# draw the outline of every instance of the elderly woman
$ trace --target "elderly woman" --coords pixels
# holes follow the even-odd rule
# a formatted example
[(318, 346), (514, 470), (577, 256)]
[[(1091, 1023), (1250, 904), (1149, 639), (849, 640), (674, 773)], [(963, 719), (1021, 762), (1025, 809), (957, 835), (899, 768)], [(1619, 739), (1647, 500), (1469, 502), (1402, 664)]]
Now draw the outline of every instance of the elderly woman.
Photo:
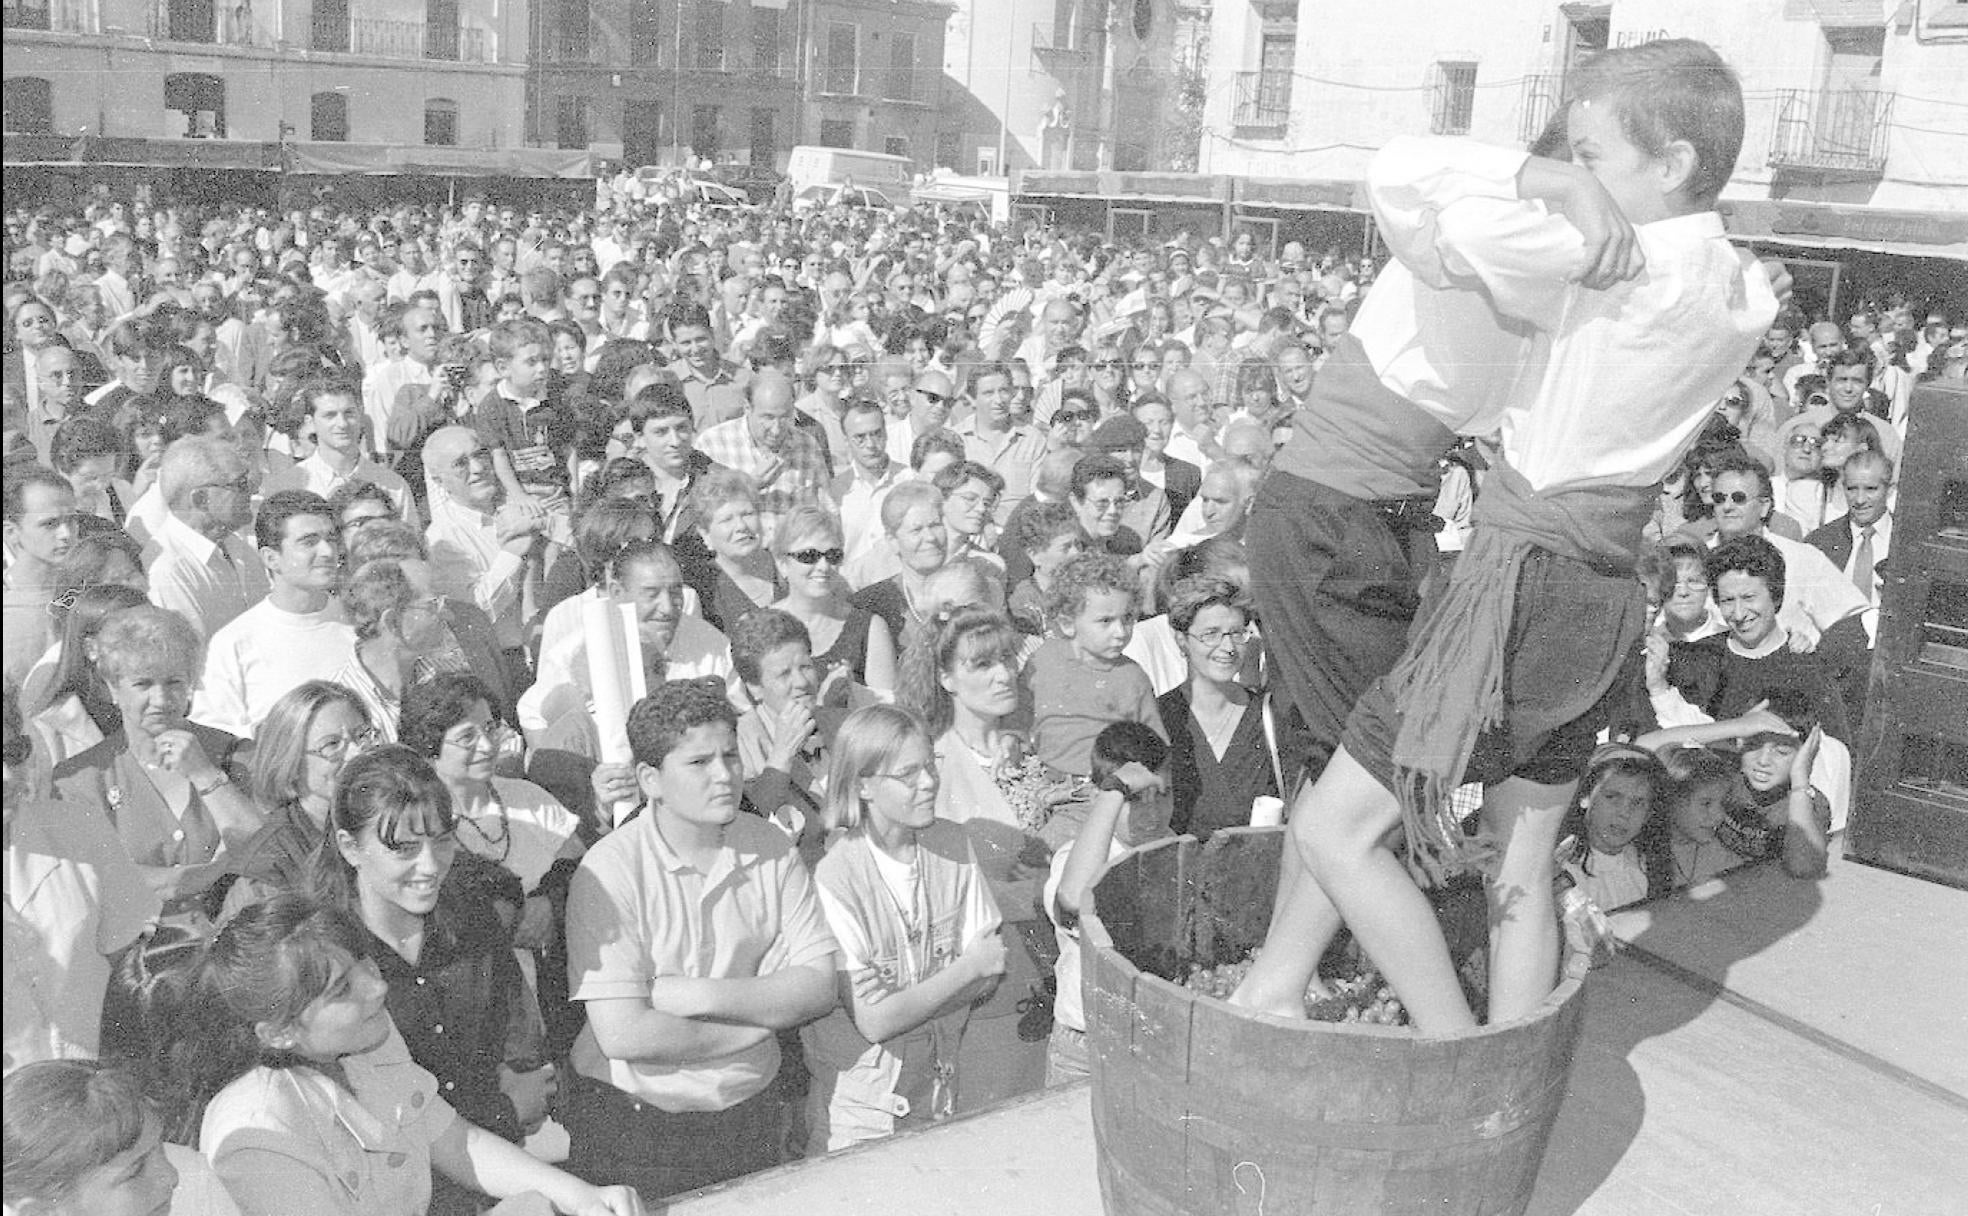
[(96, 662), (119, 717), (102, 742), (64, 761), (53, 773), (58, 798), (105, 814), (172, 918), (196, 921), (209, 911), (204, 898), (231, 863), (226, 851), (245, 843), (261, 826), (261, 817), (242, 785), (246, 773), (233, 762), (239, 739), (187, 720), (191, 692), (202, 666), (202, 641), (183, 616), (155, 607), (132, 607), (109, 615), (96, 636)]
[(1008, 954), (1006, 977), (990, 1001), (974, 1011), (965, 1049), (963, 1105), (968, 1109), (1039, 1086), (1044, 1076), (1045, 1036), (1029, 1042), (1020, 1034), (1019, 1019), (1041, 989), (1050, 964), (1039, 957), (1052, 935), (1039, 905), (1052, 851), (1076, 831), (1071, 815), (1049, 824), (1052, 808), (1067, 799), (1068, 786), (1023, 774), (1029, 744), (1009, 723), (1018, 711), (1018, 661), (1023, 641), (1007, 617), (992, 609), (966, 607), (932, 617), (907, 651), (898, 701), (922, 716), (932, 737), (938, 774), (937, 817), (962, 825), (1005, 923)]
[(783, 520), (773, 546), (778, 572), (787, 592), (771, 606), (786, 611), (806, 628), (816, 664), (824, 674), (837, 668), (846, 671), (854, 682), (885, 693), (894, 688), (897, 661), (895, 641), (885, 620), (850, 599), (839, 571), (846, 555), (839, 523), (834, 516), (814, 506), (795, 507)]
[(1250, 604), (1241, 586), (1223, 578), (1201, 575), (1179, 580), (1171, 590), (1167, 616), (1187, 658), (1188, 680), (1157, 699), (1163, 720), (1171, 735), (1169, 758), (1173, 800), (1171, 829), (1205, 838), (1219, 828), (1248, 825), (1254, 800), (1260, 796), (1281, 797), (1282, 783), (1275, 742), (1276, 729), (1266, 697), (1247, 688), (1240, 680), (1247, 651), (1256, 643)]
[(747, 612), (778, 600), (785, 591), (765, 540), (756, 482), (743, 473), (720, 468), (698, 477), (691, 487), (690, 507), (698, 534), (710, 551), (710, 561), (694, 561), (685, 573), (698, 594), (705, 621), (725, 631)]
[(266, 818), (265, 826), (237, 852), (236, 876), (224, 899), (227, 912), (279, 893), (309, 890), (315, 855), (320, 851), (337, 778), (347, 762), (380, 741), (363, 700), (342, 684), (308, 680), (277, 700), (256, 734), (249, 790)]
[(932, 484), (919, 480), (897, 484), (884, 499), (880, 511), (881, 523), (900, 566), (898, 574), (864, 587), (852, 597), (855, 604), (883, 619), (893, 639), (905, 639), (908, 626), (919, 617), (919, 607), (926, 579), (949, 559), (942, 493)]
[(334, 680), (359, 695), (372, 722), (385, 740), (395, 740), (403, 695), (408, 688), (445, 670), (461, 670), (464, 666), (457, 643), (446, 626), (446, 598), (433, 590), (428, 562), (383, 559), (366, 563), (349, 578), (340, 595), (344, 616), (356, 633), (356, 649)]

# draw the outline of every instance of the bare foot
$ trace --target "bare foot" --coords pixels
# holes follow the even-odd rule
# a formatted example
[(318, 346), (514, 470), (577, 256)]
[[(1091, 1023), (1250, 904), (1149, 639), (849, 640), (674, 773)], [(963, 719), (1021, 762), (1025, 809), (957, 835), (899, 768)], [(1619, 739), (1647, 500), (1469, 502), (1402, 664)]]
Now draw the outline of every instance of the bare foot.
[(1267, 991), (1259, 976), (1252, 974), (1229, 996), (1229, 1003), (1234, 1006), (1290, 1020), (1307, 1020), (1307, 1013), (1303, 994), (1295, 992), (1275, 993)]

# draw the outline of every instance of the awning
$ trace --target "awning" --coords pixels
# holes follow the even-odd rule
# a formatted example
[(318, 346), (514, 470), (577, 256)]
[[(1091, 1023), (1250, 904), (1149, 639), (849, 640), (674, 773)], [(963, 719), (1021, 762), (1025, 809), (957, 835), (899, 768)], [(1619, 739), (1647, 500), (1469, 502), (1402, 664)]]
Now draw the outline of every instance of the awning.
[(1968, 260), (1968, 213), (1897, 210), (1814, 202), (1723, 199), (1718, 206), (1731, 238), (1766, 241), (1809, 248), (1846, 249), (1911, 256)]
[(1114, 202), (1154, 202), (1217, 206), (1229, 200), (1232, 179), (1222, 175), (1129, 172), (1041, 171), (1018, 171), (1012, 191), (1017, 195), (1030, 196), (1098, 198)]
[(1370, 210), (1363, 183), (1343, 180), (1245, 178), (1235, 180), (1235, 202), (1244, 206), (1368, 214)]
[(49, 166), (216, 170), (267, 172), (279, 169), (278, 144), (253, 141), (209, 139), (160, 139), (129, 137), (62, 136), (7, 134), (3, 148), (7, 167)]
[(938, 183), (931, 183), (916, 187), (911, 192), (911, 197), (914, 202), (952, 204), (974, 202), (988, 205), (993, 193), (986, 189)]
[(548, 178), (580, 179), (591, 176), (591, 157), (586, 149), (499, 148), (495, 149), (413, 145), (390, 145), (323, 142), (290, 143), (290, 168), (294, 173), (324, 175), (419, 175), (457, 177)]

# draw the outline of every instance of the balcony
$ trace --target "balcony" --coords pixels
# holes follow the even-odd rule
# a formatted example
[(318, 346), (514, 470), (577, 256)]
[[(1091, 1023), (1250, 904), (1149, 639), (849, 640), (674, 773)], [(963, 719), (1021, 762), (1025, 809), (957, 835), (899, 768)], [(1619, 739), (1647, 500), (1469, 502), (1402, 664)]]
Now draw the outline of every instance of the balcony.
[(1555, 73), (1526, 75), (1521, 86), (1520, 119), (1517, 138), (1520, 145), (1528, 147), (1539, 139), (1559, 112), (1563, 99), (1565, 76)]
[(1282, 137), (1289, 120), (1292, 76), (1288, 71), (1237, 72), (1233, 123), (1237, 128), (1265, 130)]
[(317, 14), (312, 23), (310, 49), (316, 52), (345, 53), (390, 59), (441, 60), (479, 64), (488, 62), (488, 38), (484, 29)]
[(212, 0), (153, 0), (147, 11), (146, 35), (153, 40), (242, 47), (272, 48), (276, 43), (270, 32), (255, 20), (249, 7), (243, 5), (229, 11)]
[(1777, 96), (1777, 115), (1768, 164), (1781, 172), (1818, 181), (1871, 180), (1883, 175), (1888, 152), (1888, 133), (1894, 93), (1867, 89), (1814, 91), (1780, 90)]
[(1090, 47), (1077, 45), (1070, 26), (1033, 24), (1031, 39), (1031, 51), (1046, 72), (1058, 76), (1092, 67), (1096, 61), (1095, 53)]
[(606, 65), (607, 57), (601, 41), (593, 37), (588, 29), (561, 27), (553, 32), (543, 46), (539, 48), (542, 58), (551, 63), (567, 65)]

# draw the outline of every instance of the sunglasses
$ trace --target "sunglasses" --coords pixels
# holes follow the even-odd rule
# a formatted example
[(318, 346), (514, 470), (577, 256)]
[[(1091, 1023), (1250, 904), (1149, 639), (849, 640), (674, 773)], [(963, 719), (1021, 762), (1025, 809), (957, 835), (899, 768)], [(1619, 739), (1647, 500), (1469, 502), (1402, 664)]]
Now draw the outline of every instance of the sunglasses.
[(1805, 435), (1793, 435), (1787, 439), (1788, 446), (1804, 448), (1816, 448), (1822, 446), (1822, 441), (1817, 437)]
[(921, 396), (933, 404), (944, 404), (948, 399), (946, 395), (922, 389), (914, 390)]
[(1095, 417), (1095, 413), (1075, 410), (1059, 410), (1054, 415), (1054, 423), (1068, 423), (1091, 422)]
[(1716, 506), (1727, 504), (1742, 505), (1760, 498), (1760, 495), (1754, 495), (1741, 491), (1731, 492), (1713, 492), (1709, 494), (1709, 501)]
[(787, 555), (790, 559), (802, 565), (811, 566), (816, 565), (823, 559), (837, 568), (844, 563), (845, 556), (844, 549), (837, 547), (823, 549), (811, 548), (789, 551)]

